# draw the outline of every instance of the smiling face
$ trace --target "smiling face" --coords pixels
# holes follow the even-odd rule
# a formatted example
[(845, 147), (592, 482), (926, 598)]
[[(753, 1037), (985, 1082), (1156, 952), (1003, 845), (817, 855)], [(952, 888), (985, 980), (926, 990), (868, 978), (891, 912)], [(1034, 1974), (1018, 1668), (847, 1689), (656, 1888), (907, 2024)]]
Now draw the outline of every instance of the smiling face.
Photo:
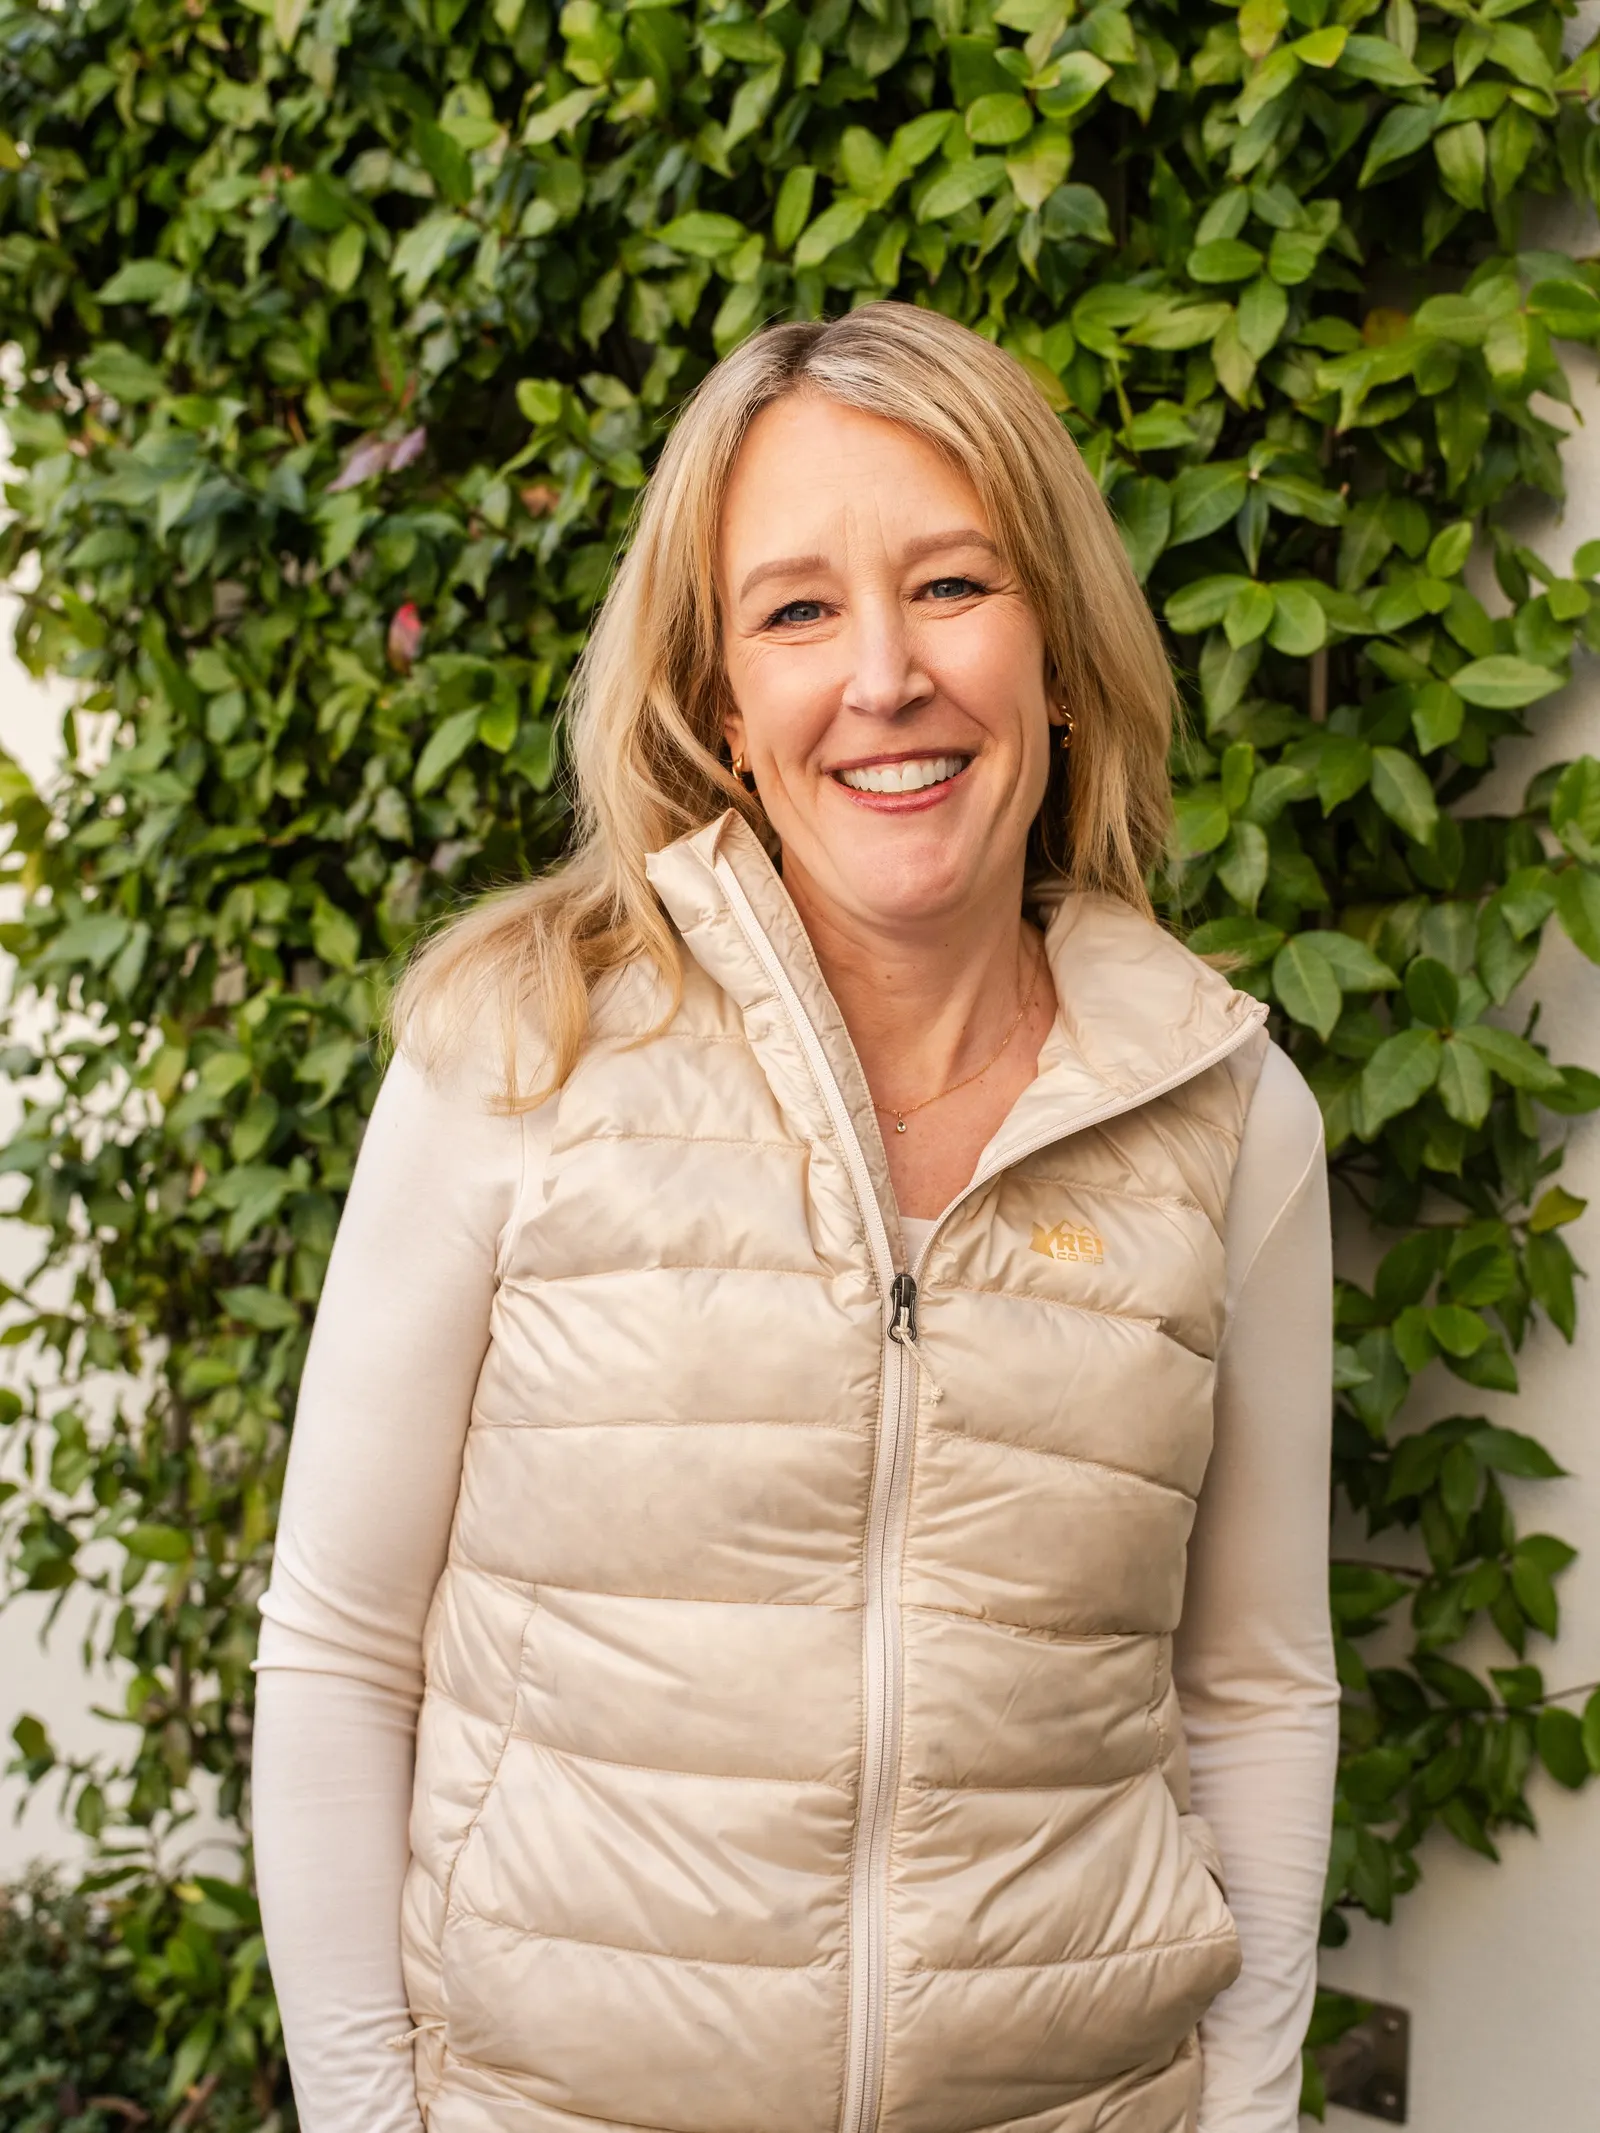
[(803, 390), (768, 406), (752, 424), (736, 461), (722, 513), (718, 566), (726, 671), (734, 705), (725, 727), (732, 755), (742, 755), (783, 849), (785, 878), (804, 912), (827, 912), (852, 930), (943, 931), (966, 915), (1020, 904), (1028, 831), (1046, 792), (1052, 734), (1043, 631), (1019, 583), (999, 553), (981, 500), (964, 474), (915, 432)]

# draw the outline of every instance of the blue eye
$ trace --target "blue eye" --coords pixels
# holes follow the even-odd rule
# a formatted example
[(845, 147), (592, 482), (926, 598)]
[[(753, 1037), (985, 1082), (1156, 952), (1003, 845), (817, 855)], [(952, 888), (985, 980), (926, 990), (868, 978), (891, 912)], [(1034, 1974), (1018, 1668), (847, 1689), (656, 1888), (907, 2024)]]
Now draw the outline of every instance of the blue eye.
[(973, 592), (982, 592), (985, 588), (972, 578), (961, 576), (948, 576), (931, 581), (924, 590), (935, 599), (960, 599)]
[(785, 622), (808, 623), (819, 618), (823, 610), (820, 601), (805, 599), (797, 599), (786, 604), (767, 618), (767, 626), (771, 627)]

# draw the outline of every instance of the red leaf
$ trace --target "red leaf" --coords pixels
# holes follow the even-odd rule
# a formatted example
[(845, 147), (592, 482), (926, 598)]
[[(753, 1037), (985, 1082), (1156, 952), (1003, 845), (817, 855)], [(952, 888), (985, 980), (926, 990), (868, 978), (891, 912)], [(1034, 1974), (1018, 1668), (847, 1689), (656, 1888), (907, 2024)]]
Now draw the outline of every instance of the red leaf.
[(387, 637), (387, 654), (392, 666), (403, 672), (409, 669), (420, 652), (424, 633), (424, 627), (416, 605), (409, 601), (402, 604), (391, 619)]

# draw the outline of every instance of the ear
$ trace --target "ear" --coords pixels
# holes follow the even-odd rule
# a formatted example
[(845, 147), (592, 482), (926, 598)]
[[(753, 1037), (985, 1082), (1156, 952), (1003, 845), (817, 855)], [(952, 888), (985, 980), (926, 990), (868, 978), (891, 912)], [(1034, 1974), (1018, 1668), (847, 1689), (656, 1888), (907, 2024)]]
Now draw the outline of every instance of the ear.
[(1062, 700), (1066, 690), (1048, 657), (1046, 658), (1043, 676), (1043, 687), (1047, 708), (1048, 722), (1053, 726), (1065, 726), (1067, 718), (1067, 713)]
[(742, 713), (735, 708), (730, 708), (725, 715), (723, 723), (723, 736), (728, 748), (730, 758), (736, 760), (746, 747), (745, 725)]

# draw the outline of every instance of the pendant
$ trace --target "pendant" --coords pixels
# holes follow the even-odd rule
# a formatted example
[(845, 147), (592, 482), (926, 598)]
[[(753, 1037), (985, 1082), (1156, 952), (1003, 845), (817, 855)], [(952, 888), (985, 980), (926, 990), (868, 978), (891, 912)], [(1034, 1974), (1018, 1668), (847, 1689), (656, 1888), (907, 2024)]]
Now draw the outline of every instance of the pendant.
[(902, 1135), (907, 1131), (904, 1116), (897, 1116), (896, 1131)]

